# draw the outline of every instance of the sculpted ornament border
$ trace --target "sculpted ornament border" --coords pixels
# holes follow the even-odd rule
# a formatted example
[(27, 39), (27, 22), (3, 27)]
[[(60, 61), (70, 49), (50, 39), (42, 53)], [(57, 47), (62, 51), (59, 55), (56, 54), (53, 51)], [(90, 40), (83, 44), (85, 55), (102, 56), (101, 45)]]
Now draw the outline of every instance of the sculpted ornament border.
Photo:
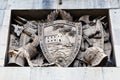
[[(73, 54), (71, 54), (71, 60), (67, 62), (71, 62), (65, 66), (69, 66), (72, 62), (72, 66), (74, 67), (99, 66), (115, 66), (115, 64), (111, 61), (111, 57), (112, 45), (110, 41), (110, 33), (108, 29), (109, 25), (106, 24), (106, 22), (104, 22), (105, 16), (100, 17), (96, 18), (92, 15), (94, 19), (90, 20), (91, 15), (84, 15), (79, 18), (79, 20), (75, 21), (71, 15), (67, 12), (63, 10), (55, 10), (48, 14), (48, 15), (46, 20), (36, 21), (35, 20), (31, 21), (28, 20), (19, 16), (15, 19), (16, 24), (12, 24), (11, 27), (13, 27), (14, 31), (11, 35), (10, 33), (10, 42), (8, 54), (8, 58), (9, 62), (7, 64), (8, 66), (11, 65), (26, 66), (25, 62), (27, 59), (28, 66), (41, 66), (39, 67), (48, 66), (61, 66), (45, 58), (50, 56), (46, 55), (46, 56), (42, 54), (47, 53), (48, 53), (44, 46), (45, 46), (43, 42), (42, 44), (41, 38), (43, 40), (41, 36), (37, 35), (39, 34), (43, 36), (43, 28), (44, 28), (50, 25), (53, 25), (53, 27), (57, 20), (58, 22), (57, 21), (58, 24), (61, 19), (61, 21), (65, 21), (65, 23), (63, 22), (65, 24), (74, 26), (78, 26), (77, 31), (79, 36), (82, 35), (82, 36), (80, 39), (76, 40), (76, 48)], [(40, 49), (41, 47), (42, 51)], [(40, 41), (39, 39), (40, 37)], [(76, 58), (75, 56), (76, 54)], [(60, 17), (62, 18), (59, 18)], [(83, 27), (80, 27), (81, 26)], [(94, 53), (95, 52), (97, 53)]]

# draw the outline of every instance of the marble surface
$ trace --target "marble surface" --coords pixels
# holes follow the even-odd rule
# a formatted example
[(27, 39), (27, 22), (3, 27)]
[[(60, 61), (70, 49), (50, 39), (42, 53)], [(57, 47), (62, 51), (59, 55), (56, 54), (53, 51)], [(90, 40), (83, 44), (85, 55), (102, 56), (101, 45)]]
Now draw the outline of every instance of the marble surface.
[(0, 76), (1, 74), (0, 79), (3, 80), (17, 80), (15, 79), (20, 80), (119, 80), (120, 78), (119, 73), (120, 75), (120, 68), (110, 68), (112, 67), (106, 68), (99, 68), (101, 67), (93, 68), (95, 67), (85, 68), (86, 67), (82, 68), (56, 68), (58, 67), (50, 68), (51, 67), (47, 68), (43, 68), (35, 67), (31, 68), (27, 67), (5, 67), (7, 68), (1, 67), (0, 70)]
[(8, 0), (0, 0), (0, 10), (3, 9), (1, 10), (6, 9), (7, 4)]
[(0, 70), (0, 79), (3, 80), (17, 80), (15, 79), (20, 80), (31, 80), (30, 77), (30, 68), (24, 68), (26, 67), (22, 68), (23, 67), (19, 68), (15, 68), (17, 67), (12, 68), (8, 67), (7, 68), (1, 67)]
[[(1, 1), (0, 4), (0, 9), (55, 9), (59, 6), (57, 6), (58, 0), (0, 0)], [(63, 3), (61, 7), (63, 9), (80, 9), (80, 8), (82, 9), (87, 8), (91, 8), (89, 9), (94, 8), (118, 8), (119, 6), (119, 0), (101, 0), (103, 1), (99, 0), (63, 0)]]
[(95, 8), (99, 9), (100, 8), (104, 9), (106, 8), (110, 8), (110, 18), (112, 29), (113, 40), (115, 52), (116, 61), (117, 67), (102, 68), (98, 67), (96, 68), (92, 67), (86, 68), (49, 68), (31, 67), (4, 67), (5, 55), (7, 47), (8, 37), (10, 16), (11, 10), (16, 9), (22, 9), (20, 10), (29, 9), (55, 9), (58, 7), (57, 4), (57, 0), (0, 0), (0, 80), (40, 80), (79, 80), (77, 79), (84, 80), (119, 80), (120, 78), (119, 73), (120, 75), (120, 53), (119, 55), (120, 49), (120, 34), (119, 36), (120, 28), (120, 9), (114, 9), (120, 7), (120, 1), (118, 0), (78, 0), (63, 0), (63, 5), (60, 7), (63, 9), (83, 9), (88, 8), (90, 9)]
[[(1, 25), (2, 26), (4, 15), (4, 10), (0, 10), (0, 27)], [(0, 28), (1, 30), (1, 27)]]

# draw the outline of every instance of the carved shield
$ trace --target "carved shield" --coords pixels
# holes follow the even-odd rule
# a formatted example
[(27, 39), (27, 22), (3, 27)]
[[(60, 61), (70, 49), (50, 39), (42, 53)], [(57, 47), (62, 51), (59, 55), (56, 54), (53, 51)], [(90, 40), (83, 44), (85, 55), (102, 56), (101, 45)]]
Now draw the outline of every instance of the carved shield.
[(71, 22), (64, 20), (57, 20), (55, 21), (41, 24), (38, 31), (40, 39), (40, 46), (42, 50), (43, 54), (48, 61), (50, 63), (54, 63), (58, 64), (63, 67), (69, 66), (72, 63), (76, 56), (80, 48), (82, 35), (82, 26), (80, 22), (76, 23), (75, 22)]

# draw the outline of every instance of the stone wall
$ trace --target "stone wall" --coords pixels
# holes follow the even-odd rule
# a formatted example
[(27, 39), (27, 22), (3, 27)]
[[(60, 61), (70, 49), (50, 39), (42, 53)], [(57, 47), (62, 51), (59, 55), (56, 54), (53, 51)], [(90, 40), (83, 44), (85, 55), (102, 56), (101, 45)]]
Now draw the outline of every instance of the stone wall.
[(58, 3), (57, 0), (0, 0), (0, 67), (0, 80), (22, 80), (22, 79), (27, 80), (67, 80), (77, 80), (75, 79), (84, 80), (119, 80), (120, 78), (119, 73), (120, 75), (120, 68), (119, 70), (120, 64), (120, 41), (120, 34), (119, 36), (120, 28), (120, 8), (120, 1), (118, 0), (63, 0), (63, 3), (61, 7), (63, 9), (91, 9), (95, 8), (97, 9), (101, 8), (104, 9), (109, 8), (110, 18), (112, 28), (111, 30), (113, 38), (114, 50), (116, 59), (116, 63), (117, 67), (109, 67), (105, 68), (97, 67), (78, 68), (47, 68), (33, 67), (35, 68), (29, 67), (3, 67), (4, 65), (6, 51), (8, 42), (8, 38), (10, 15), (12, 9), (21, 9), (19, 10), (26, 9), (55, 9), (58, 7), (57, 4)]

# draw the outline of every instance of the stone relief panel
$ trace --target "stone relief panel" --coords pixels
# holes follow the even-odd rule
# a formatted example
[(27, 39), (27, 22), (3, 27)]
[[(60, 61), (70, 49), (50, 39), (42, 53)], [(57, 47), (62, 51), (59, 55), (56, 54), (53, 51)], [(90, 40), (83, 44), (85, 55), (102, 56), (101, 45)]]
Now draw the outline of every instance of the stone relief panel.
[(11, 14), (10, 33), (9, 40), (8, 51), (6, 55), (6, 59), (5, 66), (25, 66), (36, 67), (34, 66), (43, 67), (49, 67), (53, 66), (58, 67), (90, 67), (88, 66), (96, 67), (100, 66), (101, 67), (110, 67), (115, 66), (115, 62), (114, 51), (112, 42), (112, 38), (110, 30), (110, 26), (108, 10), (28, 10), (30, 11), (24, 10), (13, 10)]

